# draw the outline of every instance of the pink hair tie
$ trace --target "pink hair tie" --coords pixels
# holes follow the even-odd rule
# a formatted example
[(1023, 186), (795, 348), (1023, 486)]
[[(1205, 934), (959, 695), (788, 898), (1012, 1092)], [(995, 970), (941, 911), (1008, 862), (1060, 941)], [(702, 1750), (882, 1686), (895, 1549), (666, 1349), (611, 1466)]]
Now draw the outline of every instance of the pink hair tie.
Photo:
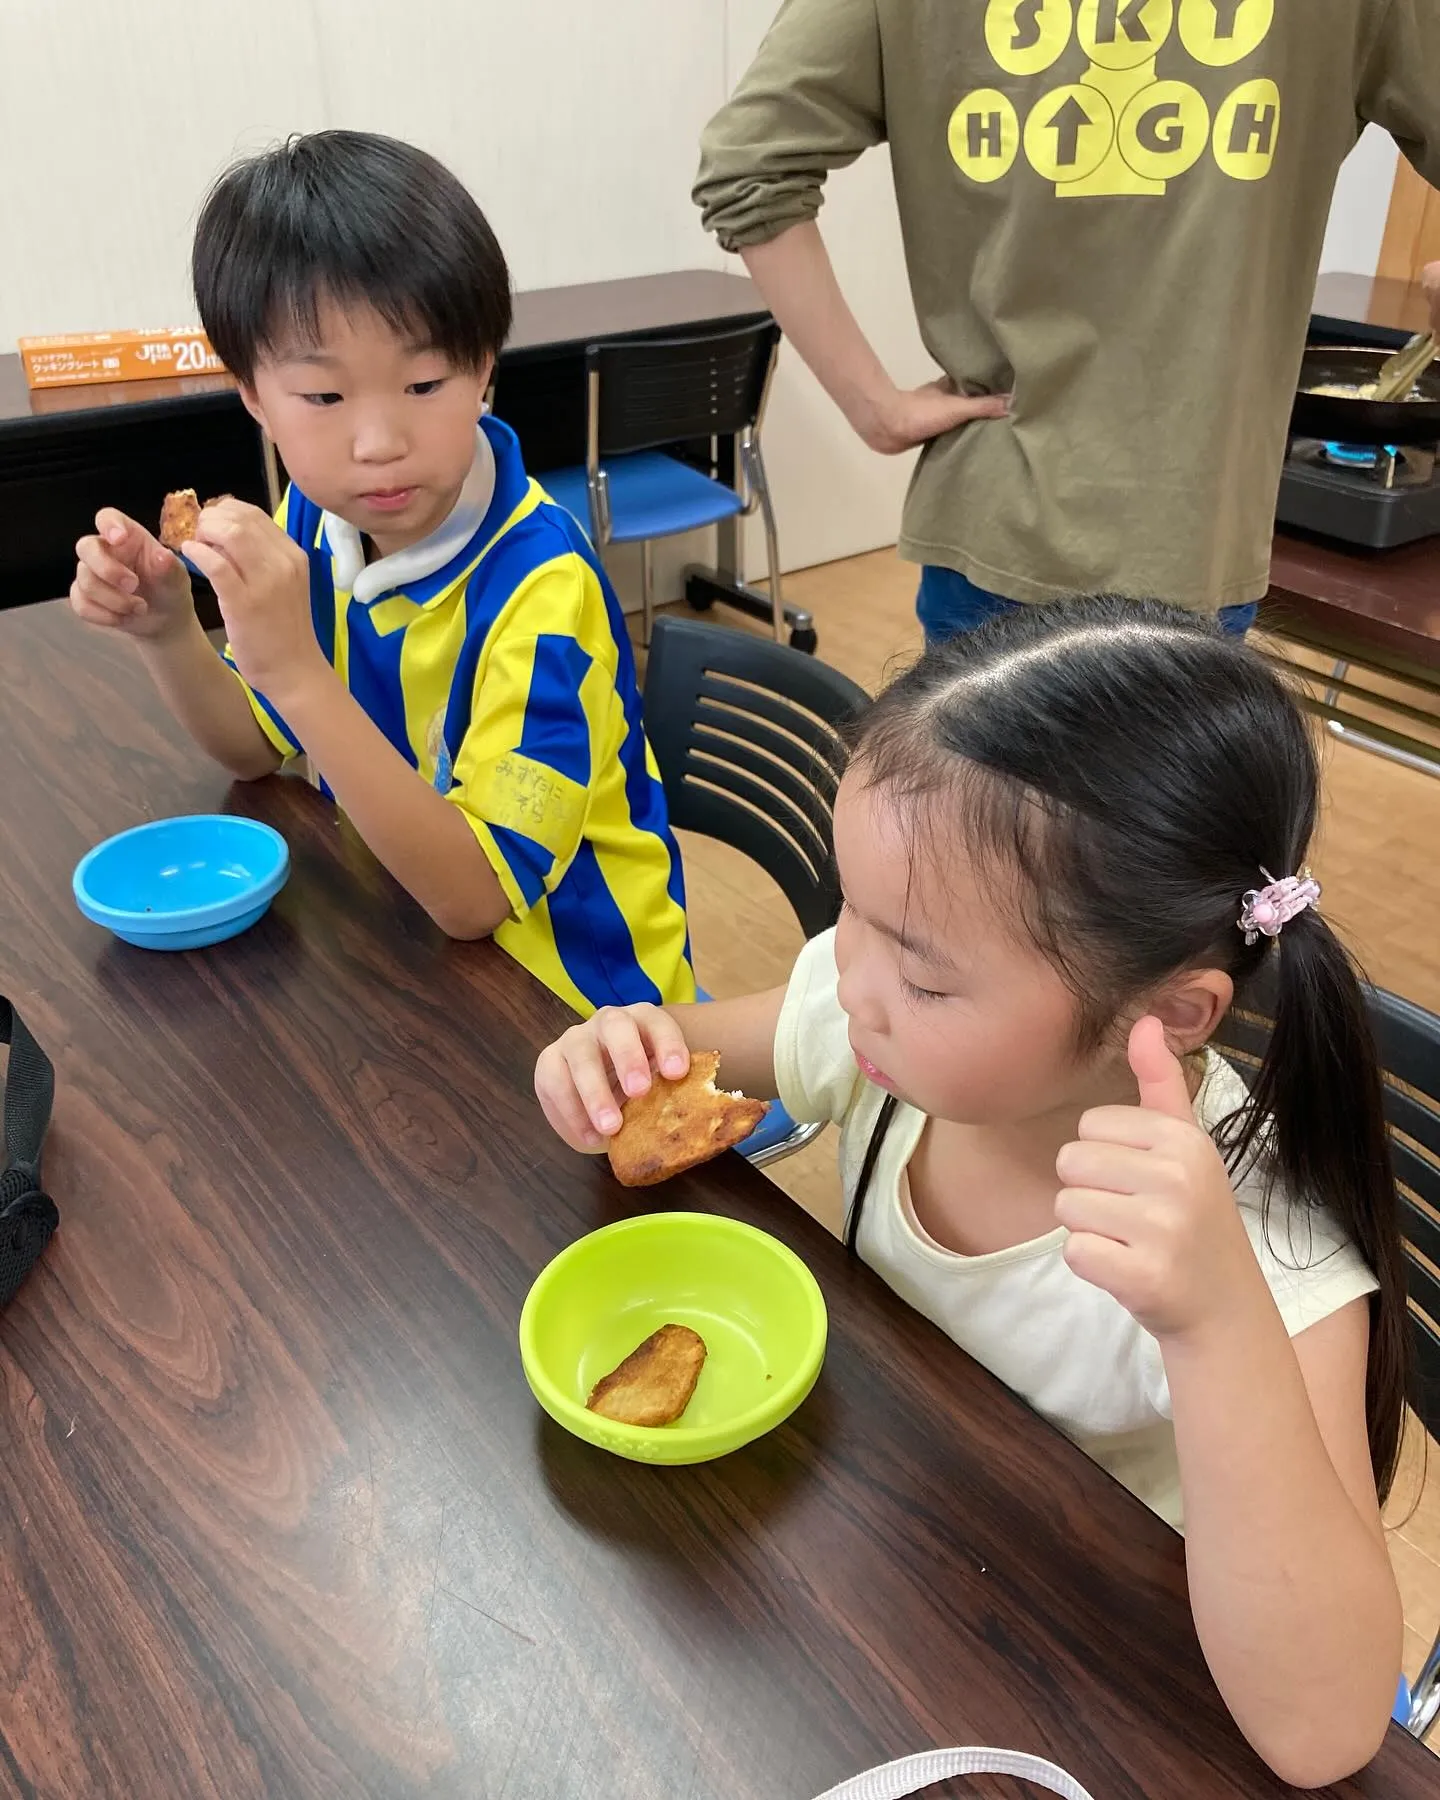
[(1278, 937), (1283, 927), (1301, 913), (1318, 903), (1322, 892), (1320, 884), (1304, 868), (1298, 876), (1290, 876), (1277, 880), (1262, 866), (1268, 885), (1259, 890), (1250, 890), (1243, 895), (1242, 910), (1236, 925), (1244, 932), (1247, 946), (1254, 944), (1261, 935), (1272, 939)]

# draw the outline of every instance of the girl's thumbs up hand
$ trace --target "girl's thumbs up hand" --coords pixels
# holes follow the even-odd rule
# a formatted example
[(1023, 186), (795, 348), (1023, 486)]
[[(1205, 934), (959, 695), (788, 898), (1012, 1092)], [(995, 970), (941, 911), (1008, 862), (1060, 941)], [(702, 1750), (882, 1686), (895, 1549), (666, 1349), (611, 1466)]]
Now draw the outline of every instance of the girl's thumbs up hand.
[[(1167, 1046), (1161, 1022), (1151, 1015), (1137, 1021), (1131, 1031), (1128, 1043), (1128, 1059), (1138, 1087), (1140, 1108), (1158, 1113), (1194, 1127), (1193, 1104), (1184, 1067)], [(1134, 1109), (1122, 1108), (1117, 1110), (1126, 1113)]]
[(1156, 1338), (1186, 1336), (1248, 1304), (1264, 1285), (1223, 1160), (1212, 1139), (1196, 1124), (1185, 1069), (1166, 1044), (1161, 1021), (1146, 1015), (1131, 1030), (1127, 1054), (1138, 1087), (1139, 1105), (1097, 1107), (1081, 1116), (1077, 1139), (1064, 1146), (1057, 1159), (1056, 1221), (1071, 1233), (1065, 1254), (1072, 1271), (1111, 1294)]

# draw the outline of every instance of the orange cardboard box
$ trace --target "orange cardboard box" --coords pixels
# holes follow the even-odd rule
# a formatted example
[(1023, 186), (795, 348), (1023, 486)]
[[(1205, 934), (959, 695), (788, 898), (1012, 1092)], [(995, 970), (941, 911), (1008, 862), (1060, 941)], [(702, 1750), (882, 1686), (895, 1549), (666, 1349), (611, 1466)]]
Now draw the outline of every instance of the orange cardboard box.
[(225, 372), (222, 364), (211, 348), (205, 333), (198, 326), (20, 338), (18, 346), (28, 386), (32, 389), (73, 385), (130, 381)]

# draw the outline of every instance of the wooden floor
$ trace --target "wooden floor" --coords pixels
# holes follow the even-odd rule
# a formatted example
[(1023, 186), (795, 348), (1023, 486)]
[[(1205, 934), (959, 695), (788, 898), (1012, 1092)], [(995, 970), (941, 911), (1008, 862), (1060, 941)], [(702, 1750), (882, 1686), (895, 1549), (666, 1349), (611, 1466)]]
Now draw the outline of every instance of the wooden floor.
[[(1440, 933), (1437, 929), (1436, 847), (1440, 844), (1440, 780), (1326, 739), (1326, 800), (1315, 871), (1324, 886), (1326, 916), (1351, 946), (1371, 980), (1440, 1012)], [(803, 939), (777, 887), (749, 860), (719, 844), (683, 835), (696, 962), (706, 987), (719, 998), (783, 982)], [(823, 657), (872, 690), (917, 653), (921, 643), (913, 605), (917, 571), (889, 550), (787, 576), (785, 598), (815, 613)], [(1429, 1443), (1429, 1479), (1421, 1489), (1424, 1436), (1412, 1429), (1405, 1468), (1390, 1507), (1392, 1557), (1406, 1606), (1406, 1675), (1414, 1677), (1440, 1624), (1440, 1445)], [(834, 1230), (841, 1211), (833, 1134), (827, 1133), (807, 1151), (770, 1170), (779, 1187)]]

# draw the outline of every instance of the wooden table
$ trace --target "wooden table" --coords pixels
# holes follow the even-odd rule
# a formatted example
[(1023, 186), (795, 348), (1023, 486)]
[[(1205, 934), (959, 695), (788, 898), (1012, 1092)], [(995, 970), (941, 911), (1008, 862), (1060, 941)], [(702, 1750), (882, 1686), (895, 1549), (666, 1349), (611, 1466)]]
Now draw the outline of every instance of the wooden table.
[(1312, 331), (1327, 340), (1390, 347), (1431, 326), (1428, 300), (1420, 283), (1356, 273), (1332, 272), (1318, 276), (1312, 316)]
[(1334, 673), (1318, 692), (1306, 690), (1307, 703), (1338, 738), (1433, 774), (1440, 773), (1440, 753), (1432, 740), (1438, 714), (1415, 706), (1388, 687), (1378, 702), (1385, 717), (1366, 716), (1358, 727), (1353, 702), (1376, 707), (1376, 689), (1350, 680), (1354, 668), (1440, 696), (1440, 537), (1386, 552), (1369, 553), (1281, 532), (1274, 538), (1270, 590), (1261, 609), (1261, 626), (1330, 659)]
[[(1274, 540), (1270, 589), (1262, 608), (1262, 625), (1330, 659), (1334, 675), (1306, 700), (1337, 737), (1431, 773), (1440, 773), (1440, 756), (1429, 736), (1416, 737), (1413, 726), (1432, 734), (1436, 716), (1390, 690), (1380, 699), (1384, 718), (1374, 718), (1376, 691), (1349, 681), (1351, 667), (1440, 694), (1440, 537), (1379, 554), (1279, 529)], [(1350, 273), (1328, 273), (1318, 278), (1310, 331), (1311, 342), (1395, 348), (1429, 324), (1428, 301), (1419, 283)], [(1364, 703), (1368, 712), (1360, 727), (1342, 701)]]
[[(57, 1061), (59, 1095), (45, 1173), (63, 1228), (0, 1325), (0, 1795), (12, 1800), (806, 1800), (870, 1763), (938, 1743), (988, 1742), (1050, 1754), (1106, 1800), (1280, 1795), (1225, 1716), (1192, 1636), (1179, 1539), (878, 1283), (758, 1174), (732, 1156), (649, 1197), (626, 1193), (547, 1133), (529, 1092), (533, 1054), (562, 1023), (561, 1007), (491, 946), (445, 945), (316, 796), (294, 781), (234, 789), (181, 743), (127, 648), (42, 605), (0, 616), (0, 700), (12, 750), (0, 788), (0, 982)], [(831, 1310), (831, 1347), (819, 1387), (791, 1421), (749, 1449), (706, 1467), (667, 1471), (612, 1460), (551, 1426), (528, 1395), (515, 1346), (521, 1300), (544, 1262), (580, 1233), (648, 1206), (717, 1209), (774, 1230), (814, 1268)], [(126, 949), (77, 917), (68, 889), (72, 863), (94, 840), (148, 815), (223, 806), (275, 822), (293, 846), (292, 880), (262, 924), (229, 946), (173, 958)], [(1433, 1798), (1436, 1767), (1420, 1745), (1396, 1734), (1350, 1795)]]
[[(260, 504), (267, 500), (267, 471), (260, 440), (227, 374), (28, 391), (18, 355), (0, 356), (0, 607), (48, 596), (66, 586), (74, 570), (70, 547), (105, 503), (147, 518), (157, 514), (162, 495), (172, 487), (195, 486), (202, 494), (228, 492)], [(747, 278), (719, 271), (692, 270), (517, 293), (512, 333), (501, 359), (496, 411), (516, 428), (533, 473), (584, 460), (585, 345), (608, 338), (694, 331), (769, 317), (757, 291)], [(728, 543), (721, 554), (722, 573), (733, 576), (737, 559)]]
[(1369, 656), (1378, 666), (1409, 679), (1440, 686), (1440, 536), (1384, 553), (1368, 553), (1278, 532), (1272, 550), (1271, 589), (1265, 601), (1266, 620), (1293, 633), (1302, 631), (1356, 661)]

